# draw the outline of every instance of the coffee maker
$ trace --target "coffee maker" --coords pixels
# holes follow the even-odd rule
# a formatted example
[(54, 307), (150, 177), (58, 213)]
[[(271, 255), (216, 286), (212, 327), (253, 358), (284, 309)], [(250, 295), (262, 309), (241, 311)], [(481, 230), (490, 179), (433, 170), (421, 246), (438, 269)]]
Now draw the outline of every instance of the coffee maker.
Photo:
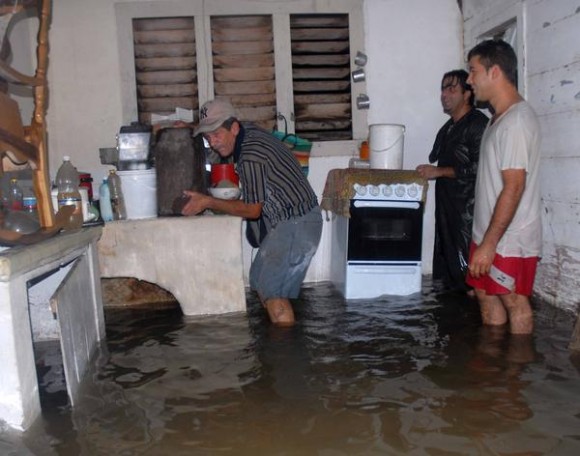
[(151, 155), (151, 142), (152, 130), (151, 126), (140, 124), (135, 122), (130, 125), (121, 127), (119, 132), (116, 136), (117, 146), (113, 148), (99, 148), (101, 164), (115, 166), (117, 170), (121, 171), (136, 170), (146, 170), (153, 167), (153, 158)]
[(116, 136), (117, 140), (118, 162), (116, 166), (119, 171), (130, 170), (144, 170), (152, 167), (150, 152), (150, 147), (152, 130), (151, 126), (135, 123), (130, 125), (121, 127), (119, 132)]

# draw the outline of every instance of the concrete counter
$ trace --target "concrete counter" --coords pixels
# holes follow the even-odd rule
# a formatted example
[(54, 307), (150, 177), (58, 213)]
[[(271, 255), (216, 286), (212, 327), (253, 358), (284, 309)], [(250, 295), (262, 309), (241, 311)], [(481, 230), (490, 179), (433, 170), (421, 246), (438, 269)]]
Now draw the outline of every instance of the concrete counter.
[(92, 227), (59, 234), (36, 244), (13, 247), (0, 252), (0, 363), (2, 370), (0, 377), (0, 419), (17, 429), (26, 429), (40, 413), (40, 407), (28, 297), (28, 285), (35, 280), (40, 280), (47, 275), (65, 266), (72, 266), (52, 299), (61, 334), (61, 346), (68, 392), (72, 403), (85, 370), (100, 341), (105, 338), (105, 327), (102, 305), (100, 281), (96, 256), (96, 243), (101, 233), (101, 227)]
[(189, 217), (164, 217), (110, 222), (105, 225), (98, 247), (101, 276), (105, 278), (122, 277), (132, 277), (156, 284), (173, 294), (185, 315), (197, 315), (220, 314), (246, 310), (242, 257), (242, 218), (223, 215), (205, 215)]

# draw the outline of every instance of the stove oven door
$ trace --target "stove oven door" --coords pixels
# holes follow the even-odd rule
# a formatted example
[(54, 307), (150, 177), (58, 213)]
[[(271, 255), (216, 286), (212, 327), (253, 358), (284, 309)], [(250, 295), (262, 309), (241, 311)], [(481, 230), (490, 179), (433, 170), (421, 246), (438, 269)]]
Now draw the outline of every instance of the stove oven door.
[(421, 262), (423, 210), (422, 202), (413, 201), (352, 200), (350, 210), (351, 217), (349, 221), (347, 262)]

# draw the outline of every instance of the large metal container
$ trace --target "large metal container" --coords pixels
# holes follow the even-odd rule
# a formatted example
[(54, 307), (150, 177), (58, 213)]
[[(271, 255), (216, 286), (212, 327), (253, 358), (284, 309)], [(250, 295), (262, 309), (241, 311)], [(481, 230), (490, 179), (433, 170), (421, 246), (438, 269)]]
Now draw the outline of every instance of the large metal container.
[(150, 167), (148, 164), (150, 151), (151, 127), (146, 125), (135, 124), (127, 126), (122, 126), (117, 137), (117, 144), (119, 167), (121, 169), (136, 169), (141, 168), (145, 169)]

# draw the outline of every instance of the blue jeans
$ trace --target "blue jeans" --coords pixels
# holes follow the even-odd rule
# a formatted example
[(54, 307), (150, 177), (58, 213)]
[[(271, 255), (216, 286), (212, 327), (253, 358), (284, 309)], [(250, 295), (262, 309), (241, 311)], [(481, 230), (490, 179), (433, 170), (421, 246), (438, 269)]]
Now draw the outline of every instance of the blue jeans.
[(249, 279), (251, 288), (256, 291), (263, 300), (274, 298), (283, 298), (292, 299), (297, 298), (308, 268), (320, 241), (322, 229), (322, 220), (321, 209), (317, 206), (304, 216), (280, 222), (270, 230), (262, 243), (250, 269)]

